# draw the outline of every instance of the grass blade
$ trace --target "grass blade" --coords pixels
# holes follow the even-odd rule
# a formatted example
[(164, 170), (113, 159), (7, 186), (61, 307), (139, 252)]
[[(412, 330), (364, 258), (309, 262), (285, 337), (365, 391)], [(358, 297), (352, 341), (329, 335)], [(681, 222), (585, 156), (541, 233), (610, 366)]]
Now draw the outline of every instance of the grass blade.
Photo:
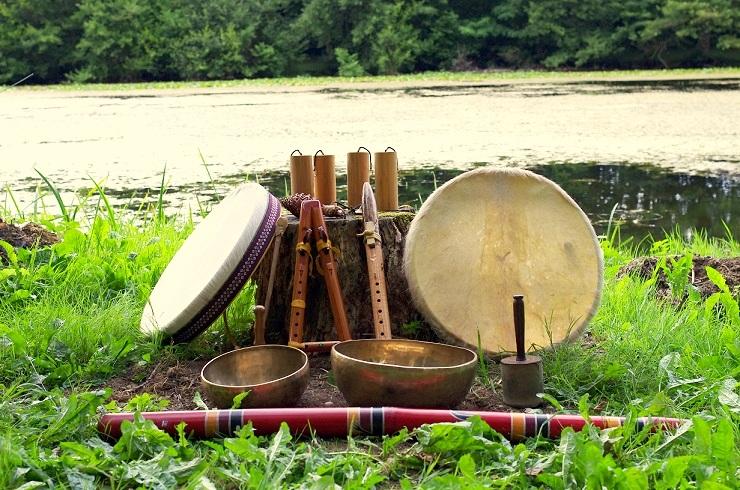
[(58, 190), (49, 180), (44, 174), (37, 169), (34, 169), (38, 175), (42, 178), (54, 196), (60, 209), (65, 222), (70, 222), (71, 220), (65, 205), (60, 194)]
[(198, 149), (198, 153), (202, 163), (205, 169), (208, 176), (211, 187), (214, 194), (215, 199), (220, 203), (220, 199), (218, 193), (216, 189), (214, 180), (211, 174), (207, 163), (200, 149)]
[(165, 219), (164, 208), (164, 196), (166, 192), (166, 186), (165, 182), (166, 174), (166, 163), (165, 163), (162, 174), (162, 177), (159, 192), (157, 204), (157, 219), (158, 223), (163, 223)]
[(112, 207), (103, 189), (91, 176), (87, 176), (91, 180), (95, 187), (105, 206), (109, 221), (113, 229), (117, 229), (117, 222), (114, 209)]
[(6, 184), (6, 194), (11, 200), (14, 206), (15, 210), (17, 214), (21, 219), (25, 219), (22, 211), (20, 208), (19, 204), (16, 199), (14, 194), (9, 186), (9, 185)]

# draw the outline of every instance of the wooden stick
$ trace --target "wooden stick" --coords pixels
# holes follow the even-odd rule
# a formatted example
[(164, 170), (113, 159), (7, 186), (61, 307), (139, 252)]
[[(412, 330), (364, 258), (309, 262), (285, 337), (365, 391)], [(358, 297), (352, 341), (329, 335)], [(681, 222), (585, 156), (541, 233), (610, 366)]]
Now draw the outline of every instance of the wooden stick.
[(265, 300), (264, 299), (265, 318), (269, 314), (269, 310), (272, 296), (274, 283), (282, 238), (288, 225), (287, 217), (281, 216), (276, 223), (276, 232), (273, 247), (273, 253)]
[(266, 343), (265, 336), (265, 307), (261, 305), (256, 305), (254, 308), (255, 319), (254, 326), (254, 345), (263, 345)]
[(330, 352), (333, 346), (341, 342), (339, 341), (317, 341), (313, 342), (289, 342), (289, 346), (297, 348), (309, 353), (323, 353)]
[(264, 305), (256, 305), (254, 308), (255, 319), (254, 328), (254, 345), (263, 345), (266, 343), (265, 336), (266, 327), (265, 325), (270, 305), (279, 254), (282, 238), (288, 223), (286, 218), (281, 215), (276, 224), (276, 229), (273, 246), (273, 253)]

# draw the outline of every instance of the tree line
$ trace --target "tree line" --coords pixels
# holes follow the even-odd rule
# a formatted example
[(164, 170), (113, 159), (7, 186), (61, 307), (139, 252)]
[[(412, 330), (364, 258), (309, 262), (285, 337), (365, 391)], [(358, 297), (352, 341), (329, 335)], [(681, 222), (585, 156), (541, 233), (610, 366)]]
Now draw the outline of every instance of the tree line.
[(514, 68), (585, 69), (722, 66), (740, 66), (740, 5), (738, 0), (156, 0), (0, 0), (0, 83), (11, 83), (32, 73), (34, 83), (231, 79), (274, 76), (393, 74), (418, 71)]

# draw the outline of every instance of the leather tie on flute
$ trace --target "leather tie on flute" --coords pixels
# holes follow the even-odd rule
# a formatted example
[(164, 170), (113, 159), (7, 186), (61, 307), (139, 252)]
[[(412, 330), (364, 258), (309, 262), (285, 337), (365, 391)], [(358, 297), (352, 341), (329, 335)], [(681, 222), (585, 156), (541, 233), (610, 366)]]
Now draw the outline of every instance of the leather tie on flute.
[(377, 206), (379, 211), (393, 211), (397, 210), (399, 206), (398, 197), (398, 160), (396, 151), (393, 148), (389, 147), (383, 152), (374, 153), (375, 165), (375, 179)]
[(363, 236), (365, 247), (374, 326), (375, 335), (377, 339), (392, 339), (387, 296), (387, 287), (385, 277), (381, 238), (379, 232), (376, 202), (370, 183), (366, 182), (363, 187), (363, 194), (362, 207), (364, 226)]
[[(392, 407), (348, 407), (344, 408), (283, 408), (142, 412), (141, 416), (169, 434), (176, 436), (178, 423), (186, 423), (185, 434), (193, 438), (200, 439), (231, 436), (241, 427), (251, 423), (256, 434), (263, 435), (276, 433), (284, 421), (292, 433), (299, 436), (342, 437), (349, 435), (391, 435), (405, 428), (412, 430), (426, 424), (460, 422), (477, 415), (492, 428), (508, 439), (515, 441), (530, 437), (558, 438), (566, 427), (579, 432), (590, 424), (581, 415), (555, 414), (533, 414), (521, 413), (398, 408)], [(118, 439), (121, 435), (121, 423), (135, 418), (133, 413), (105, 414), (98, 423), (98, 430), (105, 438)], [(664, 429), (676, 429), (688, 421), (682, 419), (658, 417), (639, 417), (631, 420), (638, 430), (648, 426), (653, 431)], [(629, 419), (622, 417), (592, 416), (589, 421), (593, 426), (603, 429), (624, 425)]]
[(291, 192), (292, 195), (303, 193), (314, 196), (314, 181), (313, 156), (309, 155), (302, 155), (299, 150), (294, 150), (290, 157), (290, 170)]
[(363, 184), (370, 181), (371, 161), (371, 152), (364, 147), (359, 147), (357, 152), (351, 152), (347, 154), (347, 184), (348, 194), (347, 199), (349, 207), (355, 209), (361, 205)]
[(315, 182), (315, 197), (323, 204), (332, 204), (337, 201), (336, 192), (335, 155), (325, 155), (322, 150), (318, 150), (314, 156)]

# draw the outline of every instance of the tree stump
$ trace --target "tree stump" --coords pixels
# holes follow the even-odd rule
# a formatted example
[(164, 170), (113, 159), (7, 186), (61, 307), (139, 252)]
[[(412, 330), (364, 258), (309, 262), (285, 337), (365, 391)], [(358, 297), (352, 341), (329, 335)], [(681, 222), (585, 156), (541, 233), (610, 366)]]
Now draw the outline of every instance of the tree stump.
[[(340, 249), (338, 271), (348, 322), (354, 339), (374, 337), (374, 333), (366, 259), (362, 237), (363, 223), (361, 216), (349, 216), (345, 218), (324, 218), (332, 244)], [(414, 214), (404, 212), (380, 213), (379, 225), (382, 242), (392, 332), (392, 336), (401, 336), (401, 327), (421, 319), (421, 315), (415, 309), (402, 268), (405, 237)], [(281, 243), (272, 297), (266, 325), (266, 338), (269, 343), (287, 344), (288, 338), (293, 273), (297, 238), (298, 219), (291, 215)], [(305, 314), (304, 341), (336, 340), (337, 336), (323, 278), (314, 267), (308, 281), (308, 294)], [(272, 247), (263, 259), (260, 266), (253, 276), (258, 288), (256, 298), (258, 304), (264, 303), (273, 251)], [(314, 258), (316, 251), (312, 242)]]

